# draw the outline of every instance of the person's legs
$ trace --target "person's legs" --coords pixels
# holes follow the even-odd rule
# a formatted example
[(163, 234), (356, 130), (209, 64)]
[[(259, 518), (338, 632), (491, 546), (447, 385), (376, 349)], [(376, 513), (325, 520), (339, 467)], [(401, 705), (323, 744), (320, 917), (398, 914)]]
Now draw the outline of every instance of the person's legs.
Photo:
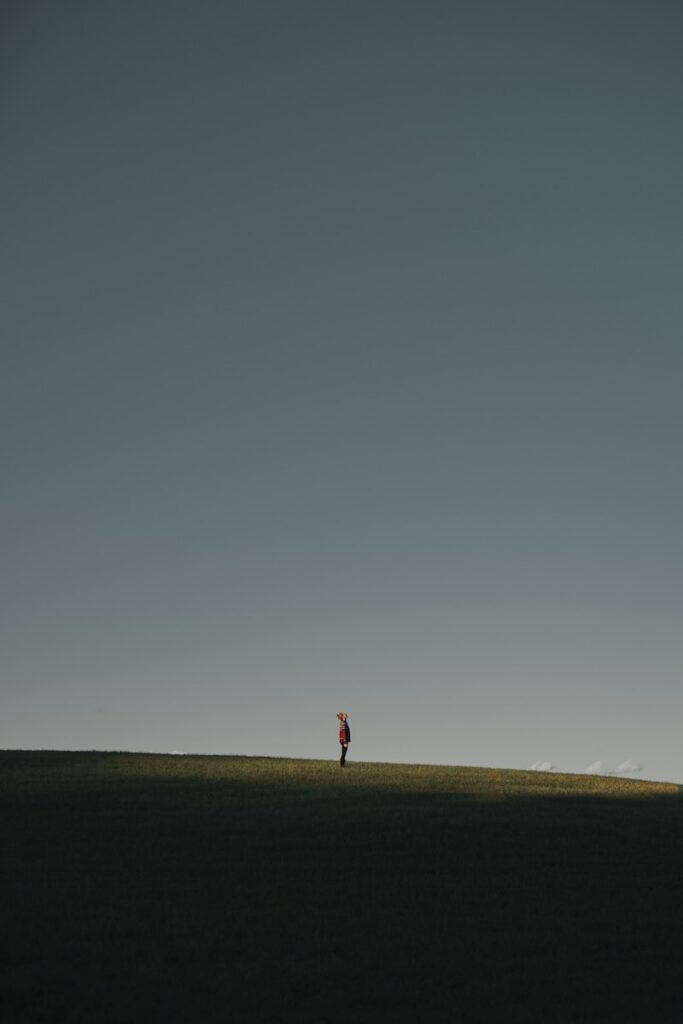
[(348, 747), (341, 743), (341, 749), (340, 766), (345, 768), (345, 763), (347, 751)]

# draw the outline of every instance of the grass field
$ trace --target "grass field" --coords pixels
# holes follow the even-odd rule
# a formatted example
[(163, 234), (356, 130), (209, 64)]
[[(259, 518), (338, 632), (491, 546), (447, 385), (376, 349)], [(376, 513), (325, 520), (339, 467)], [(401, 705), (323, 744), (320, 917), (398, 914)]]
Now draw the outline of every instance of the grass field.
[(335, 762), (257, 758), (0, 751), (2, 914), (0, 1007), (7, 1022), (246, 1021), (332, 1021), (575, 1022), (683, 1022), (683, 802), (679, 786), (614, 779), (480, 769), (353, 763), (343, 772)]

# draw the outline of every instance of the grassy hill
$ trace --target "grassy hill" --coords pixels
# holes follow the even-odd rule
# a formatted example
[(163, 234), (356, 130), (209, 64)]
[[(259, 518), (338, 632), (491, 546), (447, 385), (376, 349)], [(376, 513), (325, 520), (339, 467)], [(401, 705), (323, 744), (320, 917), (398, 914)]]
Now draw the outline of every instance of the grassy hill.
[(678, 1022), (683, 1020), (683, 803), (679, 786), (606, 778), (452, 767), (353, 763), (343, 772), (335, 762), (257, 758), (0, 751), (0, 801), (3, 927), (0, 942), (4, 1020), (22, 1022), (228, 1021), (367, 1022), (394, 1020), (469, 1022)]

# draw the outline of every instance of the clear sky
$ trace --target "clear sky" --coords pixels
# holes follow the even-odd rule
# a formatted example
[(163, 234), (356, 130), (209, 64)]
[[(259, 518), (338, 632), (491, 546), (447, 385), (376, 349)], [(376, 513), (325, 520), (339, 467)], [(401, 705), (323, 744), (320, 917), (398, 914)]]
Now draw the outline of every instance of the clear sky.
[(665, 0), (119, 0), (14, 1), (0, 15), (1, 397), (0, 746), (337, 757), (337, 710), (349, 712), (352, 759), (525, 767), (546, 760), (566, 772), (633, 761), (646, 777), (683, 781), (682, 608), (683, 270), (683, 8)]

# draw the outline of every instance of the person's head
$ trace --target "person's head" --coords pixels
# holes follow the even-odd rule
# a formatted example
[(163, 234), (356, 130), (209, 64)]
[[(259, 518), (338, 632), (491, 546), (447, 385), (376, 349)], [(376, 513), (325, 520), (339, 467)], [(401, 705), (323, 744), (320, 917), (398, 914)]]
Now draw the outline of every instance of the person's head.
[(345, 712), (341, 711), (337, 714), (338, 719), (343, 722), (347, 720), (348, 716)]

